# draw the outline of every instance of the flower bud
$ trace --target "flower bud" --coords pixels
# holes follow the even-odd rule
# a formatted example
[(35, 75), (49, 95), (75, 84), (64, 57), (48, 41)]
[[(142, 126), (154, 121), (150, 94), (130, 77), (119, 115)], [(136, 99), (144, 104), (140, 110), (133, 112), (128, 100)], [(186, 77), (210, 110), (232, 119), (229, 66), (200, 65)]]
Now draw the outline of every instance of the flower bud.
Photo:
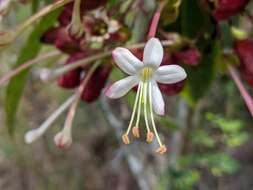
[(60, 148), (62, 149), (66, 149), (69, 148), (72, 143), (72, 138), (71, 131), (66, 129), (64, 130), (63, 128), (63, 130), (56, 134), (54, 138), (55, 145)]
[(251, 87), (252, 89), (253, 87), (253, 40), (249, 39), (245, 39), (247, 40), (240, 40), (235, 42), (235, 46), (234, 47), (237, 54), (240, 60), (240, 69), (242, 77), (246, 80)]

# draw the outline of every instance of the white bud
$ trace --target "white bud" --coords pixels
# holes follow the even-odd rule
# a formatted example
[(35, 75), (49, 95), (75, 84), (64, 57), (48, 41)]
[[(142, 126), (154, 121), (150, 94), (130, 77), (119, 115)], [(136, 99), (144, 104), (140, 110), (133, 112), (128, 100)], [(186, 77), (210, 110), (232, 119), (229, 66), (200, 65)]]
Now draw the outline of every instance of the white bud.
[(33, 142), (39, 138), (43, 133), (41, 133), (38, 129), (34, 129), (30, 131), (29, 131), (26, 133), (24, 138), (26, 143), (29, 144), (33, 143)]
[(52, 75), (52, 71), (49, 69), (44, 68), (44, 69), (39, 70), (39, 76), (41, 80), (46, 82), (47, 81), (49, 80), (51, 75)]
[(63, 130), (61, 131), (55, 135), (54, 140), (56, 146), (62, 149), (66, 149), (69, 148), (72, 143), (72, 136), (70, 131), (68, 130)]

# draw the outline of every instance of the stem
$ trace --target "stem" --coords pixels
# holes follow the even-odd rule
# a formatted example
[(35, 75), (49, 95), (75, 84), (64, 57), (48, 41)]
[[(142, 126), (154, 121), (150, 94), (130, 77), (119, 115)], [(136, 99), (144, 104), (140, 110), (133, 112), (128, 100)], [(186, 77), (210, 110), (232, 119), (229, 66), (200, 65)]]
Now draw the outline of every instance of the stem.
[(165, 1), (164, 1), (159, 4), (157, 9), (152, 19), (152, 20), (149, 31), (148, 35), (148, 39), (155, 37), (155, 36), (157, 29), (161, 14), (162, 11), (165, 5)]
[(72, 16), (71, 22), (68, 27), (70, 34), (78, 38), (82, 36), (84, 32), (81, 19), (80, 16), (80, 12), (81, 0), (75, 0), (74, 2), (74, 6)]
[[(115, 49), (112, 49), (105, 52), (99, 53), (77, 61), (71, 64), (70, 64), (63, 66), (62, 67), (51, 71), (46, 80), (47, 81), (54, 79), (68, 72), (81, 66), (83, 66), (97, 60), (110, 56), (112, 52)], [(131, 46), (126, 46), (126, 48), (133, 49), (139, 49), (144, 47), (145, 45), (145, 43), (138, 43), (140, 44), (129, 45)], [(173, 45), (174, 42), (171, 40), (166, 40), (161, 42), (163, 46), (168, 46)]]
[(78, 104), (81, 96), (84, 90), (92, 75), (100, 64), (100, 62), (95, 64), (94, 64), (90, 70), (88, 72), (85, 78), (77, 90), (75, 95), (75, 99), (71, 105), (71, 106), (68, 112), (66, 120), (65, 119), (64, 129), (66, 129), (70, 130), (72, 126), (72, 125), (76, 110)]
[(44, 61), (46, 59), (47, 59), (58, 56), (62, 53), (58, 51), (56, 51), (52, 52), (43, 54), (36, 58), (32, 60), (30, 60), (16, 68), (12, 70), (11, 70), (3, 76), (0, 79), (0, 86), (4, 84), (4, 83), (8, 81), (15, 76), (24, 70), (28, 68), (37, 63)]
[(244, 100), (246, 105), (247, 106), (249, 111), (250, 111), (251, 116), (253, 117), (253, 101), (250, 95), (245, 88), (236, 70), (232, 66), (228, 66), (228, 68), (229, 72), (235, 83), (240, 92), (240, 93)]

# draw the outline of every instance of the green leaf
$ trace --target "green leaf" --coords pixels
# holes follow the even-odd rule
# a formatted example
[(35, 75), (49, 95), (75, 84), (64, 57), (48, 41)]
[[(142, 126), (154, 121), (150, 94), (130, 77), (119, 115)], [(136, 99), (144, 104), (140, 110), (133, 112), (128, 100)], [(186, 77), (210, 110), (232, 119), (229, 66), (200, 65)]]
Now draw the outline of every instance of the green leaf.
[(199, 99), (203, 97), (209, 88), (216, 74), (215, 65), (219, 57), (220, 53), (220, 47), (219, 43), (215, 41), (205, 47), (202, 51), (202, 59), (200, 64), (194, 67), (192, 66), (186, 66), (185, 68), (188, 75), (187, 80), (187, 85), (183, 93), (183, 94), (189, 101), (194, 103), (195, 102)]
[(194, 0), (183, 0), (182, 3), (180, 12), (181, 16), (181, 29), (182, 35), (184, 35), (191, 38), (195, 38), (201, 33), (207, 32), (212, 33), (212, 32), (214, 28), (213, 24), (211, 21), (210, 16), (198, 3), (198, 1)]
[[(26, 79), (30, 69), (27, 69), (11, 79), (7, 87), (6, 95), (5, 100), (6, 124), (10, 135), (13, 135), (14, 131), (14, 127), (16, 116), (16, 114), (24, 88), (26, 83)], [(40, 39), (44, 32), (53, 25), (60, 12), (60, 9), (56, 9), (58, 10), (52, 12), (46, 16), (37, 24), (32, 32), (28, 38), (27, 41), (21, 50), (19, 56), (15, 65), (16, 68), (29, 60), (30, 60), (36, 57), (40, 50), (41, 46)]]

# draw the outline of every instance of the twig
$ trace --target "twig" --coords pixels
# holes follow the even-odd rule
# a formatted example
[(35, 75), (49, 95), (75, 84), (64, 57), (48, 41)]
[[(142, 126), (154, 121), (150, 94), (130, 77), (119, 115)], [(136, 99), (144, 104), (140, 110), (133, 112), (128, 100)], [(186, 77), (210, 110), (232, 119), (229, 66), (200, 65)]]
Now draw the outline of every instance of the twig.
[(92, 67), (88, 72), (85, 78), (79, 87), (76, 92), (75, 99), (72, 104), (68, 112), (67, 117), (65, 121), (64, 128), (71, 128), (74, 116), (75, 116), (76, 109), (79, 102), (81, 96), (85, 88), (91, 77), (99, 65), (101, 63), (99, 62), (92, 66)]
[(4, 83), (8, 81), (13, 77), (17, 75), (17, 74), (33, 65), (45, 60), (46, 59), (47, 59), (58, 56), (61, 54), (59, 51), (56, 51), (52, 52), (43, 54), (36, 58), (32, 60), (30, 60), (16, 68), (10, 71), (0, 78), (0, 86), (4, 84)]
[(237, 72), (232, 66), (228, 66), (228, 68), (229, 72), (235, 83), (237, 87), (240, 92), (240, 93), (244, 100), (247, 107), (250, 112), (250, 113), (253, 118), (253, 101), (250, 95), (245, 88)]
[(158, 25), (160, 19), (161, 13), (166, 3), (166, 1), (164, 1), (159, 4), (157, 9), (152, 19), (152, 20), (149, 31), (148, 35), (148, 39), (149, 38), (155, 37)]

